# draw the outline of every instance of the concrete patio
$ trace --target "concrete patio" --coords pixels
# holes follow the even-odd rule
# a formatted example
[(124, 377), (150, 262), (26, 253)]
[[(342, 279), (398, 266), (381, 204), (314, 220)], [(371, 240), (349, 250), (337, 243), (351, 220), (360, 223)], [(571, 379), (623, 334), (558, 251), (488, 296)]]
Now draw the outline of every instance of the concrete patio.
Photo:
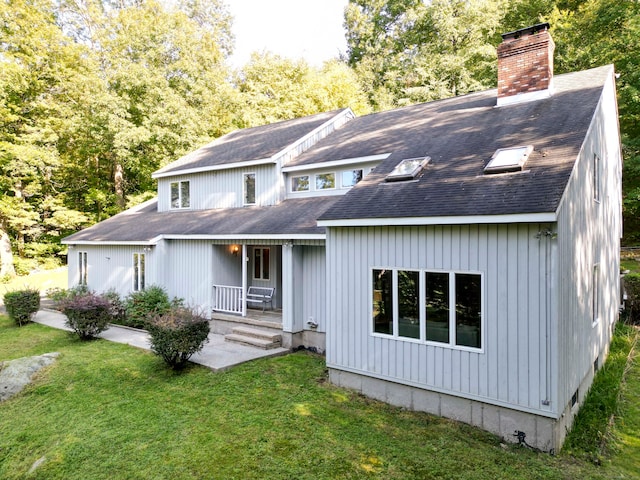
[[(210, 333), (208, 337), (209, 341), (204, 346), (202, 350), (191, 357), (190, 361), (207, 367), (214, 371), (221, 371), (242, 363), (261, 358), (283, 355), (289, 353), (289, 349), (281, 348), (276, 348), (265, 350), (225, 341), (225, 335)], [(98, 336), (110, 341), (129, 345), (150, 351), (149, 334), (145, 331), (119, 326), (112, 325)], [(41, 309), (34, 317), (35, 322), (55, 328), (71, 331), (65, 324), (66, 317), (58, 311), (47, 309)]]

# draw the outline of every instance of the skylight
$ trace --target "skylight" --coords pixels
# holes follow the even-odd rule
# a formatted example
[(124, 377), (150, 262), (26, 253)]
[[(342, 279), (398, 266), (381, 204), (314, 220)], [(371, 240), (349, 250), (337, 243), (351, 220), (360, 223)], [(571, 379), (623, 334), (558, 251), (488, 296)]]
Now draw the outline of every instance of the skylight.
[(510, 148), (497, 149), (496, 151), (484, 169), (484, 173), (488, 174), (501, 173), (520, 171), (523, 167), (529, 156), (533, 150), (533, 146), (529, 145)]
[(421, 157), (405, 159), (398, 163), (391, 173), (388, 174), (385, 180), (388, 182), (403, 181), (414, 179), (418, 174), (430, 161), (430, 157)]

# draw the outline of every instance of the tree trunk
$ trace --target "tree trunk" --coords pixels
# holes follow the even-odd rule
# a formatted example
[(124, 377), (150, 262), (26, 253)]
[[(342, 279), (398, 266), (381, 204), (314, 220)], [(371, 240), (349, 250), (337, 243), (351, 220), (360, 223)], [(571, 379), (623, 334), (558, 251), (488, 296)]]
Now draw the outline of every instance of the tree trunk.
[(122, 164), (118, 161), (116, 161), (114, 172), (114, 187), (116, 198), (116, 203), (120, 210), (124, 210), (125, 205), (124, 190), (124, 173)]
[(7, 276), (7, 275), (12, 277), (15, 276), (15, 271), (13, 263), (13, 257), (9, 238), (6, 232), (0, 230), (0, 278)]

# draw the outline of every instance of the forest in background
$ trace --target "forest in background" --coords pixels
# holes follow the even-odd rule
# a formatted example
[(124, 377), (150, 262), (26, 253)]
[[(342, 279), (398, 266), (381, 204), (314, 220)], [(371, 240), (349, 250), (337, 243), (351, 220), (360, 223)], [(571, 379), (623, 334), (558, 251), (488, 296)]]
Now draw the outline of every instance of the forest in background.
[[(563, 73), (613, 63), (619, 76), (617, 83), (621, 130), (623, 135), (625, 244), (640, 243), (640, 43), (640, 2), (633, 0), (349, 0), (344, 16), (348, 49), (345, 55), (316, 67), (267, 52), (253, 54), (248, 64), (234, 70), (228, 61), (233, 50), (232, 19), (223, 0), (3, 0), (0, 5), (0, 254), (3, 260), (0, 278), (37, 268), (62, 264), (67, 250), (59, 241), (65, 236), (155, 196), (155, 185), (151, 173), (186, 153), (230, 131), (345, 107), (361, 114), (493, 88), (497, 82), (496, 48), (503, 33), (547, 21), (556, 44), (555, 73)], [(7, 259), (12, 251), (13, 266)]]

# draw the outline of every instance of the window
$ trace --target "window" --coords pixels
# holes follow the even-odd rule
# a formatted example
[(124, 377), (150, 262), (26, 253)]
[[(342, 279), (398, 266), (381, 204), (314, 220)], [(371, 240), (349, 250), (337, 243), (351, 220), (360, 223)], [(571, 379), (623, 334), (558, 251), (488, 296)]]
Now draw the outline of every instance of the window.
[(601, 199), (601, 170), (600, 159), (598, 155), (594, 153), (593, 160), (593, 182), (594, 200), (599, 203)]
[(79, 285), (87, 285), (88, 262), (87, 259), (87, 252), (79, 252), (78, 265), (79, 281)]
[(331, 189), (335, 188), (335, 173), (327, 173), (325, 174), (317, 174), (315, 177), (315, 186), (316, 190)]
[(519, 147), (498, 149), (494, 154), (484, 169), (484, 173), (490, 174), (493, 173), (505, 173), (523, 170), (522, 169), (529, 156), (533, 150), (533, 145)]
[(255, 205), (256, 201), (256, 194), (255, 185), (256, 173), (248, 173), (244, 175), (244, 205)]
[(133, 253), (133, 291), (140, 291), (145, 289), (145, 254), (141, 253)]
[(178, 182), (171, 182), (171, 209), (190, 208), (190, 181), (180, 181)]
[(373, 292), (372, 303), (373, 333), (470, 348), (482, 348), (482, 275), (475, 273), (419, 271), (384, 269), (372, 269)]
[(344, 188), (351, 187), (361, 181), (363, 177), (363, 169), (357, 169), (355, 170), (343, 171), (341, 175), (342, 177), (341, 186)]
[(254, 250), (254, 279), (259, 280), (269, 280), (270, 276), (269, 266), (270, 266), (270, 248), (255, 247)]
[(386, 182), (392, 182), (412, 180), (423, 170), (430, 161), (430, 157), (421, 157), (415, 158), (405, 159), (398, 163), (385, 179)]
[(292, 191), (296, 192), (307, 191), (309, 190), (309, 175), (305, 176), (292, 177)]

